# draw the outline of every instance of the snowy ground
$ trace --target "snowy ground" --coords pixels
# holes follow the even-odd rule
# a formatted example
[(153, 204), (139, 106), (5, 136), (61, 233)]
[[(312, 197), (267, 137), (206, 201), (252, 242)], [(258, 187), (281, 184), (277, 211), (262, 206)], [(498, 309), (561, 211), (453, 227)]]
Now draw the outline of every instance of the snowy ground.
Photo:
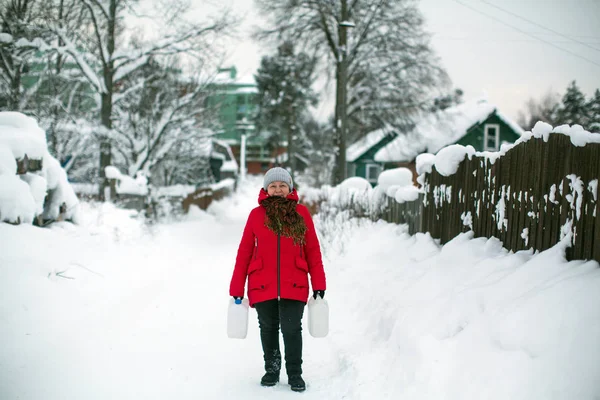
[(0, 400), (161, 399), (321, 399), (600, 399), (600, 269), (595, 262), (565, 262), (560, 245), (542, 254), (506, 252), (497, 240), (473, 239), (466, 233), (442, 248), (426, 235), (408, 236), (401, 227), (385, 223), (316, 220), (325, 254), (331, 321), (330, 336), (317, 340), (305, 333), (304, 376), (309, 386), (304, 394), (292, 393), (284, 382), (274, 388), (261, 388), (262, 358), (254, 310), (247, 340), (228, 340), (225, 327), (228, 288), (238, 242), (249, 210), (256, 205), (258, 182), (253, 181), (236, 196), (213, 205), (208, 213), (197, 211), (185, 221), (146, 227), (123, 211), (107, 206), (82, 205), (82, 225), (56, 224), (50, 229), (0, 224)]

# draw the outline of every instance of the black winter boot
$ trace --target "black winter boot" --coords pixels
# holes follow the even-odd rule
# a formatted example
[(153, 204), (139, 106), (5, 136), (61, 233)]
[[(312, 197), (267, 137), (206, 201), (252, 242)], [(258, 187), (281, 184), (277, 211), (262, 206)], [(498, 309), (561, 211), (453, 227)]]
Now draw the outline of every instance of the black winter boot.
[(261, 379), (261, 385), (264, 386), (270, 387), (271, 386), (275, 386), (279, 381), (279, 372), (267, 372)]
[(288, 383), (291, 387), (291, 390), (297, 392), (301, 392), (305, 390), (306, 386), (305, 382), (301, 376), (302, 375), (290, 375), (288, 378)]
[(279, 350), (272, 350), (272, 351), (265, 353), (265, 369), (266, 373), (261, 379), (261, 386), (272, 386), (276, 385), (279, 380), (281, 364), (281, 355)]

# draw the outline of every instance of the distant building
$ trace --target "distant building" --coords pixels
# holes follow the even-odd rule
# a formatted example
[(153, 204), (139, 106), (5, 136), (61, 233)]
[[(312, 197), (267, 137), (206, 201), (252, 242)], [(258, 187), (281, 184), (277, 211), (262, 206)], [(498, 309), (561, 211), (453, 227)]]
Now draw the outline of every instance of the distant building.
[(233, 66), (219, 69), (218, 74), (213, 84), (214, 92), (209, 98), (209, 105), (218, 108), (219, 121), (222, 129), (217, 132), (216, 138), (230, 146), (236, 161), (240, 166), (241, 144), (242, 135), (246, 134), (246, 166), (249, 174), (257, 174), (262, 173), (272, 166), (275, 161), (275, 156), (285, 149), (280, 149), (276, 151), (269, 149), (263, 138), (259, 137), (256, 133), (254, 122), (257, 111), (258, 97), (258, 90), (253, 78), (241, 79), (237, 78), (237, 69)]
[(470, 145), (477, 151), (498, 151), (502, 143), (514, 143), (524, 131), (520, 126), (499, 111), (494, 105), (483, 99), (466, 102), (426, 116), (418, 122), (411, 131), (404, 133), (397, 132), (390, 126), (371, 132), (347, 148), (347, 157), (349, 176), (360, 176), (375, 184), (380, 173), (385, 169), (404, 167), (411, 169), (416, 180), (416, 157), (423, 153), (434, 153), (451, 144)]

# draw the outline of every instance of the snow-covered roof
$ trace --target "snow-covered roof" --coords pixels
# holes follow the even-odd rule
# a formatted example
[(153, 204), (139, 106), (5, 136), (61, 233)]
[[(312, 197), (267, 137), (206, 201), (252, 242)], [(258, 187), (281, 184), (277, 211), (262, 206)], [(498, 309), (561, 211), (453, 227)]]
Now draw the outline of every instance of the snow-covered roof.
[(256, 82), (253, 73), (249, 72), (248, 72), (236, 79), (236, 83), (244, 85), (256, 85)]
[(258, 88), (255, 86), (251, 86), (253, 87), (244, 87), (236, 88), (233, 92), (237, 94), (248, 94), (246, 93), (253, 94), (258, 93)]
[(220, 169), (220, 171), (225, 172), (234, 172), (238, 171), (239, 168), (237, 163), (234, 158), (233, 160), (225, 161), (222, 165)]
[(379, 162), (409, 162), (415, 159), (417, 155), (425, 152), (435, 153), (444, 147), (461, 139), (471, 127), (482, 122), (495, 112), (498, 117), (520, 135), (524, 133), (523, 129), (503, 114), (496, 110), (496, 106), (490, 103), (485, 99), (477, 99), (428, 115), (418, 122), (414, 129), (406, 134), (398, 137), (376, 153), (374, 159)]
[(218, 72), (214, 79), (214, 84), (227, 85), (236, 85), (245, 86), (249, 89), (256, 87), (256, 83), (254, 77), (250, 72), (242, 76), (237, 76), (237, 70), (233, 71), (231, 70), (236, 68), (235, 67), (222, 69)]
[(235, 83), (235, 73), (233, 73), (234, 77), (232, 77), (232, 70), (229, 68), (220, 69), (214, 79), (214, 83), (221, 84)]
[(369, 133), (359, 140), (346, 148), (346, 158), (347, 162), (353, 162), (374, 146), (377, 144), (387, 136), (396, 132), (391, 126), (386, 126), (382, 128)]

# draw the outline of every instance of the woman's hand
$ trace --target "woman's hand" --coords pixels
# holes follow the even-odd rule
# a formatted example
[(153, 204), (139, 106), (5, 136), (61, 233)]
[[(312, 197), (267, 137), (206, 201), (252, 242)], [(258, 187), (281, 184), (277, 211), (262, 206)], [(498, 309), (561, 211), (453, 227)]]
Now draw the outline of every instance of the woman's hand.
[(324, 298), (325, 290), (315, 290), (313, 293), (313, 298), (316, 300), (318, 294), (322, 299)]

